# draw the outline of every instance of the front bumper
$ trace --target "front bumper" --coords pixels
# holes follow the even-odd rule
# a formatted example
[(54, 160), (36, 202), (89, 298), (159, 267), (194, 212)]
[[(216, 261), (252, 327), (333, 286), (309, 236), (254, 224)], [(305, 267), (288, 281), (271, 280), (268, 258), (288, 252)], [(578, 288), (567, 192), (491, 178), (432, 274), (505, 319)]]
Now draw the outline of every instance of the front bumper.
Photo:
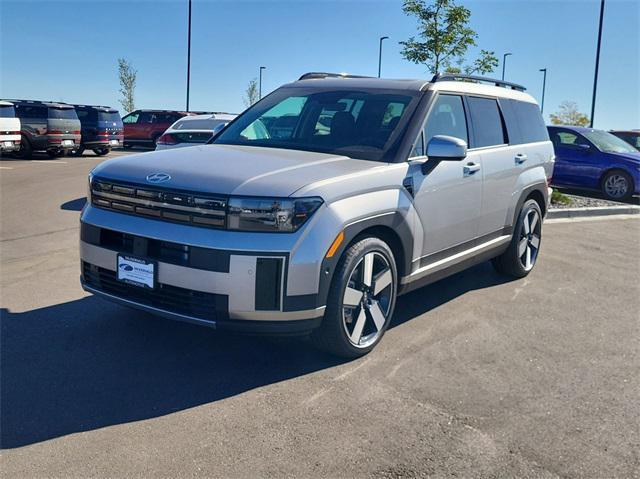
[[(155, 225), (168, 231), (189, 231), (195, 233), (206, 233), (215, 241), (216, 231), (137, 218), (88, 207), (83, 213), (81, 224), (80, 256), (82, 267), (82, 285), (85, 290), (113, 301), (174, 319), (218, 328), (252, 332), (301, 333), (317, 327), (324, 313), (325, 307), (317, 294), (288, 294), (287, 287), (290, 281), (295, 283), (290, 274), (292, 256), (289, 251), (257, 251), (249, 249), (221, 249), (192, 242), (183, 234), (181, 243), (174, 242), (176, 236), (168, 234), (157, 240), (154, 234), (139, 235), (135, 228), (126, 228), (127, 223)], [(132, 255), (154, 261), (157, 265), (156, 291), (148, 291), (122, 283), (116, 279), (117, 254)], [(119, 226), (118, 230), (100, 225), (100, 218), (114, 219)], [(98, 221), (87, 222), (87, 215)]]

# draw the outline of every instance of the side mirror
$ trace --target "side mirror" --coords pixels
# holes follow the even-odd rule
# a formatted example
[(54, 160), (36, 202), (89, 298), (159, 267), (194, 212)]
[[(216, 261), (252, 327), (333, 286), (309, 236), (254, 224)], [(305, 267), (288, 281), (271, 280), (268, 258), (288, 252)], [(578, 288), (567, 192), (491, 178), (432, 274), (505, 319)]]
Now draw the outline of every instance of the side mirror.
[(427, 143), (427, 156), (430, 161), (462, 161), (467, 155), (467, 144), (464, 140), (454, 137), (442, 135), (436, 135)]

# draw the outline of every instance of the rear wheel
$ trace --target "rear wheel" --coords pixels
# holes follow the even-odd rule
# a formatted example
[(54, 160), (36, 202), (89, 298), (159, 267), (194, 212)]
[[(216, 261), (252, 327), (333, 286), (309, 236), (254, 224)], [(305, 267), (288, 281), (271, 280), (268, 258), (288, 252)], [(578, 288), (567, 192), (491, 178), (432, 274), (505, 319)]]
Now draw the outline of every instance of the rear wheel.
[(520, 212), (509, 247), (503, 254), (493, 259), (492, 262), (495, 268), (498, 272), (519, 278), (527, 276), (534, 267), (537, 260), (541, 244), (542, 222), (542, 214), (539, 206), (536, 201), (531, 199), (525, 202)]
[(50, 158), (57, 158), (64, 157), (66, 153), (64, 150), (51, 150), (47, 151), (47, 153)]
[(634, 188), (633, 179), (626, 172), (619, 170), (609, 171), (603, 178), (601, 185), (602, 192), (605, 197), (611, 200), (619, 201), (628, 199), (632, 196)]
[(376, 237), (367, 237), (349, 247), (341, 259), (333, 279), (328, 297), (325, 315), (321, 326), (312, 333), (312, 339), (318, 348), (342, 357), (353, 358), (361, 356), (372, 350), (382, 338), (392, 317), (397, 293), (397, 272), (393, 253), (386, 243)]
[(32, 147), (28, 139), (23, 136), (21, 140), (20, 147), (18, 150), (13, 153), (16, 158), (23, 159), (27, 159), (31, 158), (33, 152)]

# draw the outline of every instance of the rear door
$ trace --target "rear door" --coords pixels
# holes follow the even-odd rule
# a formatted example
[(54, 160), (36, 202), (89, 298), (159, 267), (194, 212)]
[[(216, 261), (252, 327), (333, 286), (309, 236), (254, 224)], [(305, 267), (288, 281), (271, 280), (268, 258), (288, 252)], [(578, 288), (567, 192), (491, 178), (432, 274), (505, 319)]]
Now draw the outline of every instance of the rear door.
[(482, 175), (478, 168), (469, 169), (469, 165), (478, 165), (480, 160), (480, 152), (471, 152), (463, 161), (443, 161), (425, 174), (422, 170), (422, 166), (428, 166), (430, 162), (424, 163), (424, 157), (429, 140), (436, 135), (447, 135), (469, 142), (468, 120), (462, 95), (439, 93), (434, 100), (426, 121), (421, 137), (416, 145), (408, 173), (413, 186), (414, 204), (424, 230), (422, 253), (419, 264), (413, 268), (425, 266), (462, 250), (470, 248), (478, 233), (478, 222), (482, 200)]
[(46, 148), (48, 144), (47, 133), (47, 107), (40, 105), (36, 105), (25, 103), (15, 104), (16, 114), (20, 119), (21, 123), (21, 130), (23, 137), (29, 141), (33, 149), (42, 149)]
[(522, 153), (519, 145), (509, 145), (509, 136), (503, 114), (496, 98), (473, 96), (468, 96), (467, 100), (473, 131), (470, 151), (479, 154), (482, 167), (483, 188), (482, 205), (479, 218), (478, 236), (483, 239), (492, 239), (497, 235), (501, 235), (516, 186), (519, 166), (515, 160), (516, 155)]
[(81, 125), (74, 108), (68, 108), (48, 107), (48, 129), (50, 140), (52, 136), (57, 139), (60, 139), (62, 146), (74, 146), (81, 141)]

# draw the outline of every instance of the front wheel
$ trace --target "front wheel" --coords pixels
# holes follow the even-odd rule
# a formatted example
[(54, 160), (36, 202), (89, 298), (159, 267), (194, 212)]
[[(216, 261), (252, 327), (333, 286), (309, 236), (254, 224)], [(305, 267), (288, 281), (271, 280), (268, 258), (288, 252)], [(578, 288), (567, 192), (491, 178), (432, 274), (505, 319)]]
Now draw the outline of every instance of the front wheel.
[(341, 357), (352, 358), (361, 356), (372, 350), (384, 335), (393, 314), (397, 292), (397, 271), (394, 256), (388, 245), (377, 237), (367, 237), (350, 246), (340, 260), (330, 288), (325, 315), (321, 326), (312, 333), (312, 340), (321, 349)]
[(517, 278), (521, 278), (528, 275), (535, 265), (538, 257), (541, 243), (542, 227), (542, 215), (540, 207), (536, 201), (531, 199), (525, 202), (520, 212), (509, 247), (503, 254), (497, 257), (492, 260), (493, 265), (498, 272), (512, 276)]
[(628, 174), (623, 171), (617, 170), (608, 172), (603, 178), (602, 183), (602, 194), (608, 199), (616, 201), (629, 199), (632, 195), (634, 189), (633, 180)]

